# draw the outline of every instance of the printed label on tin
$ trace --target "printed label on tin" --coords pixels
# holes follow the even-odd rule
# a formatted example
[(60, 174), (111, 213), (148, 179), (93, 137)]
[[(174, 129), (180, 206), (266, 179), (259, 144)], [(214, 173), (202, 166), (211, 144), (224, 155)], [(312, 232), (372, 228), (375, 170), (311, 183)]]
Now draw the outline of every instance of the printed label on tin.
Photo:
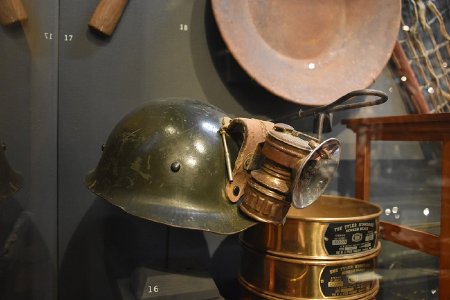
[(320, 285), (322, 293), (325, 297), (336, 297), (357, 295), (364, 294), (371, 291), (374, 287), (376, 278), (374, 271), (374, 260), (351, 265), (337, 266), (328, 266), (323, 269), (320, 279)]
[(377, 225), (375, 220), (369, 220), (371, 221), (342, 223), (333, 223), (329, 224), (324, 235), (324, 245), (328, 255), (345, 255), (369, 251), (375, 248), (377, 239)]

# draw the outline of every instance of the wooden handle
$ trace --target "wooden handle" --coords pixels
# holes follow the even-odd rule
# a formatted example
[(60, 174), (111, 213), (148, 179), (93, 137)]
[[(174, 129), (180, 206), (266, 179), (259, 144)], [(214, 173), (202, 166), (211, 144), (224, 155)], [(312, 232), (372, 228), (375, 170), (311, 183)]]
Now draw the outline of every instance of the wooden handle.
[(116, 26), (119, 21), (125, 7), (129, 0), (100, 0), (90, 20), (89, 25), (92, 28), (108, 36), (112, 35), (113, 32)]
[(19, 22), (25, 22), (28, 18), (26, 11), (21, 0), (0, 0), (0, 23), (3, 25), (10, 25)]

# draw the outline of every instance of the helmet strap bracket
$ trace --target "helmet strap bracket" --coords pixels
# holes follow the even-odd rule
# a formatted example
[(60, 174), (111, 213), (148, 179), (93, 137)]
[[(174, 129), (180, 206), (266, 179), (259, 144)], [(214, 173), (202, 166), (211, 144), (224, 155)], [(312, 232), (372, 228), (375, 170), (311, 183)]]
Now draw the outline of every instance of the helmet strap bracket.
[[(250, 176), (250, 171), (254, 169), (260, 157), (261, 146), (265, 141), (268, 131), (272, 129), (274, 125), (272, 122), (264, 121), (256, 119), (240, 118), (231, 119), (225, 117), (222, 121), (222, 126), (220, 133), (224, 142), (225, 154), (225, 158), (228, 170), (232, 170), (228, 176), (228, 181), (226, 187), (226, 194), (228, 199), (234, 203), (238, 202), (244, 193), (244, 190)], [(226, 135), (233, 132), (237, 132), (244, 136), (233, 170), (229, 161), (229, 153), (227, 156)]]

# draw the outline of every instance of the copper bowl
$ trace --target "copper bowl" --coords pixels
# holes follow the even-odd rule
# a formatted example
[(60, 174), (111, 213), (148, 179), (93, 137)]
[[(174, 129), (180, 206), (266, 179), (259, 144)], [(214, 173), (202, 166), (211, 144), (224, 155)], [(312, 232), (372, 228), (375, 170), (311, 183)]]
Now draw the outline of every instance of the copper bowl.
[(380, 0), (374, 1), (352, 0), (212, 0), (213, 12), (222, 36), (229, 50), (244, 70), (262, 86), (276, 95), (295, 103), (307, 105), (323, 105), (328, 104), (351, 91), (368, 87), (375, 80), (390, 58), (399, 31), (401, 12), (401, 0)]

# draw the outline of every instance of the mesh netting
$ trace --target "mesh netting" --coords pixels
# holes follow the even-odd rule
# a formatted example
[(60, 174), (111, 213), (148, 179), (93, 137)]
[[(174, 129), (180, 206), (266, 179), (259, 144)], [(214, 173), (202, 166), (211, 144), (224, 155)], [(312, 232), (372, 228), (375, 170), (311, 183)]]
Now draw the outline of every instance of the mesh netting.
[[(399, 37), (399, 42), (416, 78), (421, 93), (425, 102), (426, 112), (434, 113), (445, 112), (450, 112), (450, 81), (449, 76), (450, 54), (450, 0), (403, 0), (402, 5), (402, 22)], [(406, 81), (409, 79), (405, 76), (401, 76), (401, 81)]]

